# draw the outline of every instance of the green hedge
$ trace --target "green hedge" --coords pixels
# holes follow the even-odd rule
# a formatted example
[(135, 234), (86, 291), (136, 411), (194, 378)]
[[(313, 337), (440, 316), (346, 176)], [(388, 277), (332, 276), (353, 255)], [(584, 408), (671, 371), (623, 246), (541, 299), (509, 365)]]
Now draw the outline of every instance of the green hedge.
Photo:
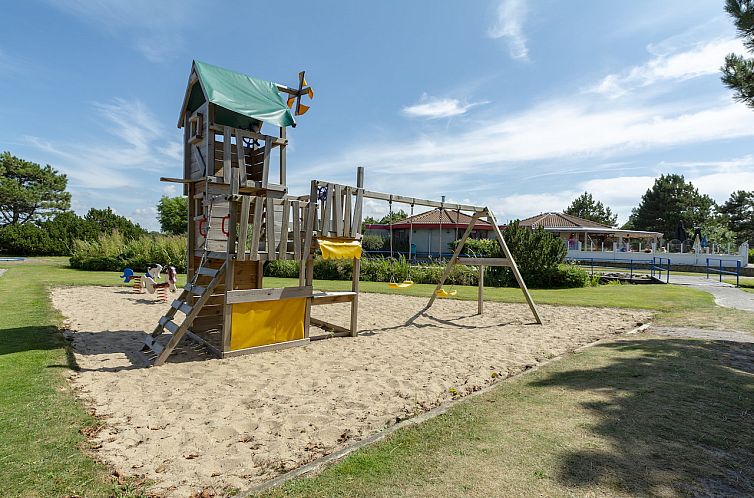
[[(377, 258), (362, 258), (360, 277), (362, 281), (382, 282), (411, 280), (417, 283), (435, 284), (439, 281), (445, 268), (444, 264), (431, 264), (411, 265), (402, 257), (395, 259), (376, 257)], [(561, 264), (541, 274), (535, 286), (527, 281), (527, 286), (553, 288), (585, 287), (593, 283), (587, 272), (577, 267), (567, 264)], [(351, 280), (352, 263), (347, 260), (325, 260), (319, 257), (314, 260), (314, 278), (318, 280)], [(478, 285), (478, 270), (474, 267), (455, 264), (446, 282), (450, 285)], [(294, 278), (299, 277), (299, 264), (294, 261), (273, 261), (265, 265), (264, 274), (269, 277)], [(516, 286), (514, 278), (508, 279), (506, 274), (498, 271), (498, 268), (487, 268), (485, 275), (485, 285), (491, 287)]]
[(96, 271), (121, 271), (128, 266), (137, 272), (145, 271), (149, 264), (156, 263), (166, 266), (175, 266), (178, 272), (186, 272), (186, 262), (187, 240), (185, 236), (165, 236), (161, 235), (151, 236), (147, 235), (133, 239), (127, 239), (116, 231), (111, 234), (103, 235), (92, 241), (75, 241), (70, 263), (73, 268)]

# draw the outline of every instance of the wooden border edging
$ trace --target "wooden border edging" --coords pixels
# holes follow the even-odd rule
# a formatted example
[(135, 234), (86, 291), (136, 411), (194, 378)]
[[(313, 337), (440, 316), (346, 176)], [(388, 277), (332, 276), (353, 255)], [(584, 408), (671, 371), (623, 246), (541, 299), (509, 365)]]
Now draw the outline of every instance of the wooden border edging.
[(452, 399), (428, 411), (414, 417), (403, 420), (386, 429), (371, 435), (350, 445), (265, 482), (247, 489), (240, 492), (239, 496), (247, 497), (276, 487), (298, 477), (311, 474), (315, 475), (323, 470), (327, 466), (341, 460), (350, 454), (364, 447), (385, 439), (400, 429), (415, 426), (447, 412), (457, 404), (487, 393), (504, 382), (537, 371), (543, 367), (560, 360), (568, 355), (579, 352), (604, 342), (612, 341), (622, 336), (636, 334), (644, 331), (651, 326), (651, 321), (622, 334), (603, 338), (565, 352), (527, 369), (493, 383), (458, 399)]

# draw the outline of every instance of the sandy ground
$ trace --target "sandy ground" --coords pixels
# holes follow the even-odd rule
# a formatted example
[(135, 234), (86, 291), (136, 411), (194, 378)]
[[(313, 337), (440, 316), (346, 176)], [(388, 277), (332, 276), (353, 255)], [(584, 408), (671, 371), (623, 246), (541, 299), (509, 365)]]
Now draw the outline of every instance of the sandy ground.
[[(71, 377), (76, 392), (106, 425), (93, 438), (97, 456), (126, 475), (144, 476), (156, 482), (155, 489), (169, 496), (185, 496), (204, 487), (251, 487), (365, 437), (399, 421), (425, 411), (455, 397), (462, 396), (600, 338), (624, 332), (651, 319), (648, 312), (625, 310), (540, 306), (545, 326), (534, 326), (527, 306), (487, 302), (484, 316), (475, 315), (476, 303), (439, 299), (428, 314), (407, 323), (426, 303), (426, 299), (391, 295), (361, 294), (359, 337), (324, 340), (302, 347), (223, 360), (211, 359), (187, 345), (163, 367), (147, 369), (140, 351), (144, 332), (151, 331), (167, 306), (123, 288), (79, 287), (53, 290), (54, 305), (65, 315), (81, 371)], [(348, 304), (314, 307), (314, 316), (344, 325), (349, 321)]]

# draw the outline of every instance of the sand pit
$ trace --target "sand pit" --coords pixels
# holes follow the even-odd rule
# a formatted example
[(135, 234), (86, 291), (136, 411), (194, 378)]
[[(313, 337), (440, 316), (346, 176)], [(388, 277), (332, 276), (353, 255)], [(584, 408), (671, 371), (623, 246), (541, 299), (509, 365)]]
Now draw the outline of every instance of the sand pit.
[[(140, 352), (144, 331), (151, 331), (167, 306), (123, 288), (81, 287), (54, 289), (53, 303), (66, 316), (81, 371), (71, 377), (76, 392), (106, 425), (94, 438), (97, 457), (128, 475), (143, 475), (156, 482), (155, 489), (169, 496), (185, 496), (204, 487), (250, 487), (352, 443), (399, 421), (476, 390), (595, 340), (627, 331), (651, 318), (648, 312), (606, 309), (541, 306), (545, 326), (534, 326), (527, 306), (487, 302), (484, 316), (475, 316), (476, 303), (440, 299), (426, 316), (419, 316), (410, 326), (405, 323), (426, 304), (426, 299), (389, 295), (361, 294), (359, 337), (319, 341), (303, 347), (222, 360), (211, 359), (187, 345), (163, 367), (146, 369)], [(315, 307), (313, 315), (345, 326), (349, 318), (347, 304)]]

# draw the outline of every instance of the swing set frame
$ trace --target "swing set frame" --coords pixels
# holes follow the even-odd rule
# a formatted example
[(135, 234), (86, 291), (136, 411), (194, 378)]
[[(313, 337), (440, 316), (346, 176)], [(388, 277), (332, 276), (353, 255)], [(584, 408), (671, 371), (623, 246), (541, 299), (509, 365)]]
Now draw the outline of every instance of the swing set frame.
[[(457, 245), (452, 256), (448, 261), (440, 280), (437, 284), (433, 293), (424, 309), (425, 312), (432, 306), (442, 289), (445, 282), (456, 264), (478, 266), (479, 270), (478, 297), (478, 313), (482, 315), (484, 306), (484, 275), (485, 267), (510, 267), (513, 274), (521, 290), (537, 324), (542, 324), (540, 314), (501, 231), (494, 213), (487, 207), (437, 201), (364, 190), (363, 197), (377, 200), (388, 201), (391, 211), (393, 202), (411, 205), (412, 209), (416, 205), (440, 209), (441, 217), (443, 208), (455, 210), (459, 213), (465, 211), (472, 213), (472, 218)], [(491, 226), (496, 239), (501, 247), (504, 257), (497, 258), (460, 257), (461, 252), (469, 236), (472, 232), (477, 222), (484, 217)], [(391, 235), (391, 254), (392, 252), (392, 233)]]

